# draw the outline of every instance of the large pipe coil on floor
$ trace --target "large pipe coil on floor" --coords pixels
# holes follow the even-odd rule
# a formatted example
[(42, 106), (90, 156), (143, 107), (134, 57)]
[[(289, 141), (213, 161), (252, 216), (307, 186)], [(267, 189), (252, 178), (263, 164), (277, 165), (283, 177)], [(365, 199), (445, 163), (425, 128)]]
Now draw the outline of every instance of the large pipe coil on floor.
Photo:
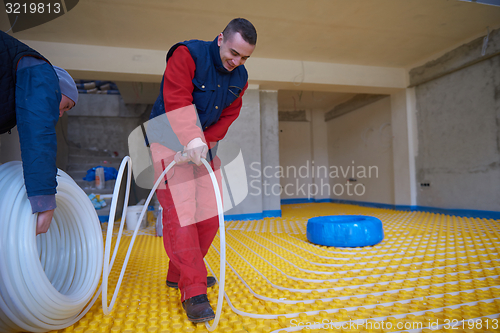
[(79, 320), (83, 309), (89, 302), (97, 289), (103, 264), (103, 247), (102, 232), (99, 224), (95, 222), (98, 218), (95, 209), (85, 193), (66, 173), (59, 171), (57, 179), (58, 183), (56, 200), (58, 208), (54, 211), (54, 218), (47, 233), (35, 237), (36, 219), (37, 215), (31, 213), (31, 208), (24, 185), (23, 171), (20, 162), (10, 162), (0, 166), (0, 319), (0, 332), (18, 332), (22, 331), (39, 332), (62, 329)]

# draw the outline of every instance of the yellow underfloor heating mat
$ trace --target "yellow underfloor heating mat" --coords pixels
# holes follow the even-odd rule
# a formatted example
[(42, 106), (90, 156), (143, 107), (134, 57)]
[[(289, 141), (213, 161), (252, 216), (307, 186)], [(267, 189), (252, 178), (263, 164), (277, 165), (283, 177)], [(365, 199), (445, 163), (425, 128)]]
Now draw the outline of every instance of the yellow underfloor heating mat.
[[(307, 332), (374, 333), (396, 332), (451, 333), (500, 332), (500, 220), (462, 217), (422, 212), (408, 212), (329, 203), (282, 205), (282, 217), (248, 221), (226, 221), (227, 258), (226, 281), (226, 297), (220, 321), (215, 332)], [(124, 332), (208, 332), (204, 324), (193, 324), (187, 318), (181, 305), (179, 292), (166, 286), (165, 282), (168, 260), (161, 237), (155, 237), (153, 227), (145, 230), (137, 238), (115, 307), (110, 315), (103, 316), (100, 299), (79, 323), (58, 332)], [(311, 217), (342, 214), (375, 216), (383, 222), (385, 239), (374, 247), (354, 248), (336, 248), (320, 246), (308, 242), (306, 236), (307, 220)], [(125, 232), (115, 268), (110, 276), (110, 291), (114, 290), (130, 239)], [(219, 273), (219, 239), (217, 235), (206, 258), (208, 272)], [(217, 285), (209, 290), (208, 296), (215, 310), (219, 290)]]

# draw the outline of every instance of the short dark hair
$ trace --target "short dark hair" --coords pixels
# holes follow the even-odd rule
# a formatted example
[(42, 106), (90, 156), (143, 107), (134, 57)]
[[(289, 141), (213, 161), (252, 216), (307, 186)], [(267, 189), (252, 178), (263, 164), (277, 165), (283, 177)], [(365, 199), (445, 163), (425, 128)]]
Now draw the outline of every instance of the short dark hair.
[(252, 23), (247, 20), (243, 18), (236, 18), (232, 20), (228, 24), (223, 31), (223, 35), (227, 38), (230, 39), (235, 32), (239, 33), (245, 41), (251, 45), (256, 45), (257, 37), (257, 33), (255, 28)]

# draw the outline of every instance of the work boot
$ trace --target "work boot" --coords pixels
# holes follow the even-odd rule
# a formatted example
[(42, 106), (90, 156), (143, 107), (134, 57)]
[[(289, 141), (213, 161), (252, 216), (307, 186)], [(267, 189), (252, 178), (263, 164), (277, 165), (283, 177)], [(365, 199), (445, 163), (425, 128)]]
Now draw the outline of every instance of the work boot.
[[(207, 278), (207, 288), (213, 287), (216, 283), (216, 281), (215, 277), (209, 276)], [(177, 282), (173, 282), (166, 280), (166, 285), (169, 287), (173, 288), (178, 289), (178, 284)]]
[(185, 300), (182, 304), (183, 307), (186, 312), (188, 318), (191, 322), (195, 323), (199, 323), (209, 321), (215, 319), (215, 314), (209, 302), (208, 298), (206, 294), (195, 296)]

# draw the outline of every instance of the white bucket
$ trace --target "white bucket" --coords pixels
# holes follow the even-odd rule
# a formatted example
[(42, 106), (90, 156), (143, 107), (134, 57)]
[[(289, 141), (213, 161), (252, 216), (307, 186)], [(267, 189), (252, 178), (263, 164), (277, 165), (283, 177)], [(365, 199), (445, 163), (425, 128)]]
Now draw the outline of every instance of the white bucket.
[(95, 184), (97, 189), (104, 189), (105, 187), (105, 180), (104, 169), (103, 167), (99, 167), (95, 169)]
[[(144, 207), (144, 205), (137, 205), (135, 206), (129, 206), (127, 207), (126, 220), (126, 226), (128, 230), (135, 230), (137, 224), (141, 213)], [(139, 229), (145, 228), (146, 226), (146, 216), (147, 214), (145, 213), (140, 225)]]

